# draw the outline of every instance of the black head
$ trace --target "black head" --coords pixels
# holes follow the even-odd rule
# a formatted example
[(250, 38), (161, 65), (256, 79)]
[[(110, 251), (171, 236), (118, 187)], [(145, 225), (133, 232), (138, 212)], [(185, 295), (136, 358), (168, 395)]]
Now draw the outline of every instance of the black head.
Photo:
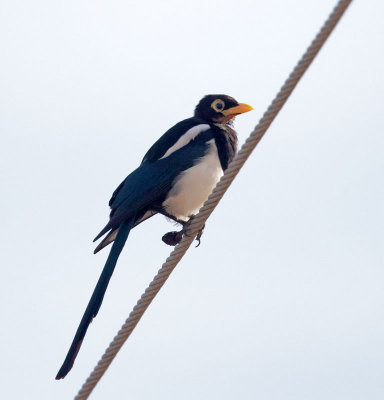
[(201, 99), (195, 109), (195, 116), (203, 120), (208, 122), (221, 123), (226, 123), (233, 119), (235, 116), (245, 112), (251, 111), (253, 108), (248, 105), (243, 103), (239, 103), (233, 98), (229, 96), (221, 94), (215, 95), (208, 95)]

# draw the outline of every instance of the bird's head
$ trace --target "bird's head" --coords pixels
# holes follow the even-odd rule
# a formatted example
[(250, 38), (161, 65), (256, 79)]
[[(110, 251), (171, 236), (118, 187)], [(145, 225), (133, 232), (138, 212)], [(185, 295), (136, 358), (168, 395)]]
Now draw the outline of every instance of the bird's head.
[(235, 99), (231, 97), (226, 95), (219, 94), (217, 95), (207, 95), (201, 99), (195, 109), (195, 116), (200, 118), (205, 121), (210, 122), (224, 124), (230, 122), (238, 115), (250, 111), (254, 109), (250, 105), (243, 103), (238, 103)]

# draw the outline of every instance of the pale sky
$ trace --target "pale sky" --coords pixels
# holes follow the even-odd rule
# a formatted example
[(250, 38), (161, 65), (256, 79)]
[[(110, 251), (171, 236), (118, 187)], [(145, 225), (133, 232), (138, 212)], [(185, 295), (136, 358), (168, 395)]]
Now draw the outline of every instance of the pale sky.
[[(97, 317), (91, 325), (72, 371), (64, 381), (54, 381), (107, 256), (107, 250), (93, 256), (92, 239), (108, 221), (108, 201), (114, 189), (139, 163), (151, 144), (177, 121), (189, 117), (200, 98), (209, 93), (225, 93), (252, 105), (255, 110), (237, 118), (235, 126), (242, 144), (335, 4), (334, 0), (184, 2), (76, 1), (3, 1), (0, 6), (0, 90), (2, 250), (1, 331), (1, 399), (72, 399), (171, 250), (160, 238), (174, 227), (160, 215), (132, 230)], [(384, 397), (384, 271), (383, 248), (384, 226), (384, 112), (383, 1), (355, 1), (208, 222), (201, 246), (189, 250), (93, 393), (91, 399), (159, 399), (378, 400)]]

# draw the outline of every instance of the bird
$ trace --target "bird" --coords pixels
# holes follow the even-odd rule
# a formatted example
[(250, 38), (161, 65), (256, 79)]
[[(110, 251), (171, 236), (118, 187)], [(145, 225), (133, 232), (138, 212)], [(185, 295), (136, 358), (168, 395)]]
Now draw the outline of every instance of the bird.
[[(148, 150), (138, 168), (128, 175), (113, 193), (109, 203), (111, 209), (109, 221), (96, 237), (94, 241), (104, 238), (96, 248), (95, 253), (112, 243), (112, 246), (104, 267), (80, 323), (65, 359), (56, 376), (57, 380), (64, 378), (72, 368), (88, 328), (101, 306), (106, 290), (120, 254), (132, 228), (158, 213), (182, 225), (182, 230), (166, 233), (161, 239), (167, 244), (173, 246), (179, 243), (186, 232), (189, 224), (213, 190), (236, 153), (238, 140), (233, 125), (234, 117), (254, 109), (250, 105), (238, 102), (231, 96), (220, 94), (210, 94), (203, 97), (195, 108), (193, 116), (178, 123), (165, 132)], [(203, 227), (196, 238), (200, 244)]]

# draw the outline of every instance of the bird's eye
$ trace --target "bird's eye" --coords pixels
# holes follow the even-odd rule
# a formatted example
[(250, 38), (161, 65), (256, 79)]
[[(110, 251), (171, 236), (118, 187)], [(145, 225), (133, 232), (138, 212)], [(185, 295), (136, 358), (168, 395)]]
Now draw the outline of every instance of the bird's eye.
[(219, 99), (216, 99), (216, 100), (212, 102), (211, 106), (215, 111), (220, 112), (225, 108), (225, 104), (223, 100)]

